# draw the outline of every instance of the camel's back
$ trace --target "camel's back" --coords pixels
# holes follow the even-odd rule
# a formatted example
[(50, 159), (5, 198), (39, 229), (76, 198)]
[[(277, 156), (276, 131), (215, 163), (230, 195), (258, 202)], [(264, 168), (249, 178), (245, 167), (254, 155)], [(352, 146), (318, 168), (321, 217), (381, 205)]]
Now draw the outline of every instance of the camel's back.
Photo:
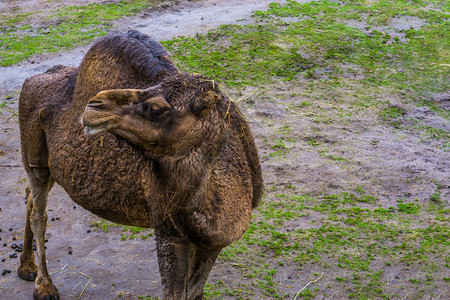
[(76, 82), (75, 97), (74, 101), (83, 108), (91, 98), (101, 91), (115, 89), (141, 89), (156, 85), (166, 76), (179, 73), (177, 69), (171, 60), (168, 53), (161, 44), (153, 40), (147, 36), (136, 31), (130, 31), (127, 33), (112, 33), (96, 41), (85, 56), (80, 66)]
[(23, 85), (19, 102), (19, 112), (23, 117), (27, 116), (23, 114), (29, 113), (30, 110), (34, 110), (49, 105), (54, 105), (61, 108), (72, 101), (73, 92), (75, 87), (76, 77), (78, 73), (78, 68), (69, 67), (61, 65), (57, 65), (44, 73), (33, 76), (26, 79)]

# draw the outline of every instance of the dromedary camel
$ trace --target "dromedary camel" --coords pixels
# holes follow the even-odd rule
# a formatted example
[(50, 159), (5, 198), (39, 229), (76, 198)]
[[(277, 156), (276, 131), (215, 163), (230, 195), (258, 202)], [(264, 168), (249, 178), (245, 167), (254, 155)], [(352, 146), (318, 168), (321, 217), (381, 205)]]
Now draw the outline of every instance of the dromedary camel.
[[(24, 84), (19, 103), (19, 115), (23, 163), (29, 178), (29, 189), (23, 250), (17, 275), (24, 280), (35, 280), (34, 299), (59, 299), (59, 294), (47, 271), (44, 244), (47, 217), (46, 208), (48, 193), (55, 182), (62, 186), (74, 201), (86, 209), (101, 217), (120, 224), (155, 228), (158, 258), (164, 299), (202, 299), (205, 281), (221, 249), (240, 237), (249, 226), (252, 210), (261, 199), (263, 185), (257, 151), (250, 129), (236, 105), (219, 90), (215, 82), (196, 75), (183, 74), (178, 71), (162, 46), (141, 33), (131, 31), (125, 34), (119, 33), (111, 34), (95, 42), (84, 58), (79, 68), (56, 66), (45, 73), (28, 78)], [(36, 240), (38, 266), (36, 266), (32, 246), (34, 236)]]

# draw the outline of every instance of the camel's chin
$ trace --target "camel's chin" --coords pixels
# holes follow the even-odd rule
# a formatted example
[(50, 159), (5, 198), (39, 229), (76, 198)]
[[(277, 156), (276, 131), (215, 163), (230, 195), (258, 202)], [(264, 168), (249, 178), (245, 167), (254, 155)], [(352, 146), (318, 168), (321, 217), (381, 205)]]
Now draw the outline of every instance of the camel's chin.
[(84, 131), (87, 136), (94, 136), (103, 132), (106, 130), (104, 127), (98, 127), (84, 126)]

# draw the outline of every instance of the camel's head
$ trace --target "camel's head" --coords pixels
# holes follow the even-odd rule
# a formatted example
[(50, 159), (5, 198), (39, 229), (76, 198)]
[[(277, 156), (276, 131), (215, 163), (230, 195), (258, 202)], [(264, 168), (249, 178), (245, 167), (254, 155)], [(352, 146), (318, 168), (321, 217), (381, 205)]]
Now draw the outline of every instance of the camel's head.
[(166, 79), (158, 85), (147, 89), (123, 89), (102, 91), (89, 101), (82, 116), (82, 124), (87, 135), (95, 135), (102, 132), (107, 131), (120, 136), (135, 144), (144, 148), (158, 155), (184, 155), (205, 142), (214, 143), (223, 131), (223, 118), (218, 117), (218, 104), (221, 98), (220, 93), (214, 83), (198, 76), (188, 75), (176, 75)]

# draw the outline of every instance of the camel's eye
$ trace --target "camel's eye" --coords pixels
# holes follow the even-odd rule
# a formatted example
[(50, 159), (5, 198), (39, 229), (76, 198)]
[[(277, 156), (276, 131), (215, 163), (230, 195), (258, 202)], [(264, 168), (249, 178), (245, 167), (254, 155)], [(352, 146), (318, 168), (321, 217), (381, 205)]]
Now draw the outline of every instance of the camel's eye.
[(162, 108), (157, 105), (149, 103), (143, 103), (142, 106), (142, 110), (146, 117), (152, 120), (153, 120), (159, 117), (166, 109), (164, 108)]

